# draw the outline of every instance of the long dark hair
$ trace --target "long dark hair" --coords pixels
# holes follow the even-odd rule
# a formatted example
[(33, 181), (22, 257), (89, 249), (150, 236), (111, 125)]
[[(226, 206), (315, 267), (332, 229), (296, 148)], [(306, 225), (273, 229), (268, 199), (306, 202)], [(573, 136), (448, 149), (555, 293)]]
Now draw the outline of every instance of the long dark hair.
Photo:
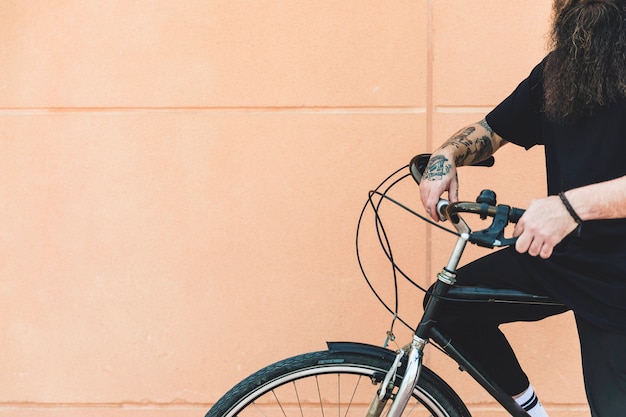
[(544, 76), (545, 111), (549, 118), (556, 121), (572, 122), (593, 114), (596, 109), (626, 97), (626, 0), (555, 0), (553, 9), (554, 21), (551, 36), (552, 50), (545, 63)]

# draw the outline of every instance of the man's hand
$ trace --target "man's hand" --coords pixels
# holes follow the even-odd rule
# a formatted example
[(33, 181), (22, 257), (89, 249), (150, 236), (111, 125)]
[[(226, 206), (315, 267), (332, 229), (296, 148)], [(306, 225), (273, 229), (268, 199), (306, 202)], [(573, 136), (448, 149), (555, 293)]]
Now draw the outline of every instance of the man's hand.
[(457, 167), (474, 164), (489, 157), (506, 142), (492, 130), (485, 119), (467, 126), (456, 133), (440, 146), (432, 155), (424, 172), (420, 186), (421, 200), (425, 209), (434, 221), (440, 221), (436, 208), (437, 202), (447, 190), (449, 202), (458, 202), (458, 188)]
[(424, 171), (420, 185), (420, 189), (421, 201), (426, 211), (434, 221), (440, 221), (436, 207), (442, 195), (447, 191), (449, 201), (454, 202), (458, 201), (458, 180), (454, 163), (445, 156), (438, 154), (431, 157)]
[(578, 225), (570, 215), (558, 196), (549, 196), (549, 197), (533, 200), (528, 208), (515, 227), (513, 232), (513, 236), (518, 238), (515, 247), (518, 252), (523, 253), (527, 252), (532, 256), (539, 256), (545, 259), (550, 257), (554, 248), (561, 240), (575, 229)]

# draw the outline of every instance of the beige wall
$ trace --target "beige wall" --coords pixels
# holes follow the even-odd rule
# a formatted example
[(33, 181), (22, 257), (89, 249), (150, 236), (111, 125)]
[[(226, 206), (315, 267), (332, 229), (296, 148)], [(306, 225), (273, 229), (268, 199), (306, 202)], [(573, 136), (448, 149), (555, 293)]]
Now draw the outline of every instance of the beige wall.
[[(427, 151), (465, 123), (475, 121), (512, 90), (544, 54), (550, 1), (473, 0), (319, 1), (292, 0), (18, 1), (3, 1), (0, 12), (0, 416), (201, 416), (231, 385), (258, 368), (289, 355), (323, 348), (326, 340), (353, 340), (381, 345), (390, 319), (360, 279), (353, 248), (355, 224), (368, 190), (416, 153)], [(551, 416), (586, 416), (575, 333), (570, 315), (534, 325), (518, 325), (507, 328)], [(497, 189), (502, 201), (522, 205), (543, 192), (541, 152), (504, 148), (494, 169), (462, 172), (462, 198), (472, 198), (485, 185)], [(441, 266), (450, 238), (412, 222), (415, 233), (397, 243), (415, 274), (432, 273)], [(427, 363), (447, 377), (476, 413), (488, 417), (505, 415), (467, 377), (433, 351)], [(417, 189), (408, 187), (403, 200), (416, 204)], [(387, 269), (372, 258), (372, 269), (383, 277)], [(507, 174), (485, 180), (486, 173)], [(472, 248), (471, 257), (486, 253)], [(419, 305), (417, 293), (409, 302)]]

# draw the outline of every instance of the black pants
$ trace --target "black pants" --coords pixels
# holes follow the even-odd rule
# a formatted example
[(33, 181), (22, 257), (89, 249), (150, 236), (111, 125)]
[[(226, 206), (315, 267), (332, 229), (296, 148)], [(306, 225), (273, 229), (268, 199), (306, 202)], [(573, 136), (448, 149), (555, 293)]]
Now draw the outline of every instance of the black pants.
[[(500, 324), (521, 321), (535, 321), (568, 311), (566, 307), (533, 305), (490, 303), (471, 303), (444, 301), (438, 326), (445, 333), (452, 338), (453, 343), (511, 396), (522, 393), (529, 386), (529, 380), (520, 366), (510, 345), (499, 328)], [(626, 415), (626, 336), (606, 331), (584, 320), (574, 311), (578, 327), (587, 397), (594, 417), (622, 417)], [(497, 252), (459, 269), (457, 278), (459, 285), (477, 285), (498, 288), (511, 288), (537, 294), (546, 294), (540, 279), (517, 265), (520, 257), (511, 248)]]

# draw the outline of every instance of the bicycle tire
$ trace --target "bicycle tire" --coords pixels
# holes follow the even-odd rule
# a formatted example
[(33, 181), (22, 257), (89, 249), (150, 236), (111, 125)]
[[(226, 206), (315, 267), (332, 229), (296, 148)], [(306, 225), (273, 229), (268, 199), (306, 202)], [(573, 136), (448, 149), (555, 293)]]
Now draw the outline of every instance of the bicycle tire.
[[(392, 364), (394, 353), (379, 348), (369, 347), (389, 353), (382, 355), (374, 355), (357, 351), (321, 351), (294, 356), (263, 368), (242, 381), (225, 394), (207, 413), (205, 417), (336, 417), (363, 417), (383, 378)], [(423, 367), (411, 401), (405, 409), (404, 415), (415, 417), (429, 416), (436, 417), (472, 417), (456, 393), (440, 378), (426, 367)], [(385, 416), (390, 404), (390, 400), (381, 415)], [(395, 383), (400, 383), (403, 367)]]

